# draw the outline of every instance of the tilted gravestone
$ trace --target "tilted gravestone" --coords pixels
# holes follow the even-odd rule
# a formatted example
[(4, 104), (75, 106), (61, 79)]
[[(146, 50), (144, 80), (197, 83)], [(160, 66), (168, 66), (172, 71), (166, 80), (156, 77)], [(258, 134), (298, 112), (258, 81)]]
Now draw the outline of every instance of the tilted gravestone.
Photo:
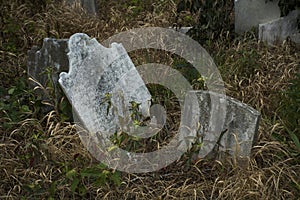
[[(94, 39), (89, 38), (86, 34), (76, 33), (68, 41), (70, 69), (68, 73), (62, 72), (60, 76), (59, 82), (72, 105), (75, 109), (76, 116), (79, 120), (88, 130), (91, 133), (101, 132), (103, 137), (110, 136), (110, 133), (116, 132), (120, 123), (124, 123), (123, 128), (126, 124), (131, 122), (129, 108), (131, 102), (135, 102), (140, 105), (141, 114), (146, 117), (149, 116), (149, 107), (151, 96), (148, 90), (127, 53), (124, 47), (120, 44), (112, 43), (110, 48), (106, 48), (100, 44)], [(120, 121), (121, 117), (124, 120)]]
[[(61, 97), (59, 88), (58, 83), (59, 74), (64, 71), (67, 72), (69, 68), (69, 61), (67, 56), (68, 48), (68, 39), (63, 39), (45, 38), (43, 42), (43, 46), (40, 50), (37, 46), (32, 47), (32, 49), (28, 51), (28, 61), (27, 66), (28, 70), (28, 75), (39, 83), (46, 88), (50, 80), (53, 83), (55, 95), (58, 101)], [(97, 6), (95, 0), (66, 0), (65, 3), (72, 4), (79, 3), (88, 13), (93, 15), (97, 14)], [(30, 81), (31, 86), (33, 87), (37, 85)], [(43, 99), (47, 99), (44, 94)]]
[(280, 9), (278, 5), (279, 0), (275, 1), (257, 0), (235, 0), (235, 31), (238, 33), (242, 33), (250, 30), (254, 27), (256, 28), (260, 24), (268, 22), (272, 20), (278, 19), (280, 16)]

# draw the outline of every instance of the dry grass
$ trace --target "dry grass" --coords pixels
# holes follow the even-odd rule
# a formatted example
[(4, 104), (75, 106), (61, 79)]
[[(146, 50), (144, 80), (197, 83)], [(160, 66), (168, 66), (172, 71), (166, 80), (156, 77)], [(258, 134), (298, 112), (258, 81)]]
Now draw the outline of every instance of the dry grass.
[[(175, 163), (157, 172), (142, 174), (121, 174), (122, 183), (118, 186), (108, 181), (100, 186), (94, 184), (93, 179), (85, 177), (79, 180), (88, 193), (81, 197), (77, 189), (75, 193), (71, 192), (71, 181), (66, 177), (66, 173), (72, 169), (81, 170), (94, 165), (96, 162), (90, 155), (82, 144), (73, 125), (60, 120), (59, 113), (52, 111), (42, 117), (36, 117), (32, 114), (20, 121), (13, 121), (1, 110), (0, 117), (0, 199), (58, 199), (205, 199), (300, 199), (300, 169), (299, 154), (295, 155), (295, 145), (290, 141), (279, 141), (272, 138), (273, 133), (286, 135), (283, 123), (276, 117), (280, 99), (279, 92), (288, 86), (288, 82), (299, 70), (299, 54), (296, 48), (289, 43), (273, 48), (268, 48), (251, 36), (247, 36), (229, 42), (225, 37), (206, 47), (215, 58), (226, 83), (226, 88), (229, 95), (249, 104), (261, 111), (263, 115), (258, 134), (258, 138), (249, 161), (249, 166), (242, 168), (233, 163), (208, 160), (200, 160), (195, 163), (190, 163), (190, 158), (188, 153)], [(101, 41), (114, 34), (134, 27), (153, 26), (169, 27), (173, 24), (175, 17), (175, 3), (171, 1), (147, 1), (140, 10), (134, 5), (124, 6), (129, 0), (100, 2), (101, 8), (97, 17), (90, 17), (83, 13), (80, 8), (56, 7), (53, 3), (33, 10), (30, 1), (15, 0), (1, 3), (2, 18), (4, 26), (0, 39), (0, 61), (1, 65), (0, 78), (0, 87), (8, 89), (15, 85), (24, 74), (26, 67), (26, 51), (36, 44), (40, 45), (44, 37), (67, 38), (75, 32), (84, 32)], [(0, 101), (10, 101), (6, 94), (0, 97)]]

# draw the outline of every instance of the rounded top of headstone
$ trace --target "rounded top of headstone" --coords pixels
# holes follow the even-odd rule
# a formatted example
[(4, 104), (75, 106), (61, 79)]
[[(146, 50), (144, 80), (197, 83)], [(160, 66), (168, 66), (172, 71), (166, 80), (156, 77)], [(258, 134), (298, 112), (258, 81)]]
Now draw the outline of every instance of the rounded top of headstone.
[(81, 49), (85, 46), (87, 41), (90, 40), (90, 37), (87, 35), (83, 33), (76, 33), (74, 34), (70, 37), (70, 38), (68, 43), (70, 51), (73, 51)]

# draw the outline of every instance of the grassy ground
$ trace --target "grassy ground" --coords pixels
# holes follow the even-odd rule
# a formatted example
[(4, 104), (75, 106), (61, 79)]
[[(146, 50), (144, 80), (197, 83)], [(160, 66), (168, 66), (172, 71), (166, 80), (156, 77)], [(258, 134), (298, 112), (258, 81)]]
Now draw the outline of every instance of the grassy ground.
[[(131, 174), (110, 170), (92, 158), (80, 141), (73, 124), (65, 120), (62, 106), (59, 102), (49, 101), (53, 108), (48, 114), (42, 114), (40, 110), (43, 105), (39, 98), (27, 85), (26, 67), (27, 51), (34, 45), (41, 45), (44, 37), (67, 38), (77, 32), (84, 32), (101, 41), (116, 33), (136, 27), (158, 26), (165, 27), (172, 26), (175, 21), (176, 2), (155, 0), (137, 1), (133, 0), (109, 1), (99, 1), (99, 14), (96, 18), (88, 16), (76, 8), (65, 7), (48, 1), (13, 0), (8, 2), (2, 0), (0, 6), (1, 13), (0, 58), (0, 175), (0, 199), (167, 199), (300, 199), (300, 193), (300, 146), (297, 142), (299, 137), (299, 87), (299, 49), (288, 41), (278, 47), (268, 47), (258, 41), (254, 34), (250, 33), (231, 39), (224, 34), (219, 40), (208, 41), (203, 45), (214, 58), (225, 81), (227, 94), (250, 105), (263, 114), (258, 133), (258, 138), (255, 144), (247, 167), (241, 168), (233, 162), (223, 162), (203, 159), (196, 162), (191, 162), (191, 152), (185, 154), (182, 158), (171, 165), (159, 171), (145, 174)], [(165, 53), (158, 56), (152, 51), (150, 61), (161, 61), (165, 64), (174, 64), (174, 57)], [(182, 17), (181, 23), (186, 26), (195, 24), (194, 16), (186, 12)], [(173, 105), (170, 129), (176, 127), (178, 111)], [(143, 63), (142, 52), (132, 52), (134, 63)], [(194, 82), (195, 89), (202, 84)], [(46, 90), (51, 96), (51, 86)], [(172, 100), (167, 101), (172, 108)], [(163, 144), (164, 138), (157, 142)]]

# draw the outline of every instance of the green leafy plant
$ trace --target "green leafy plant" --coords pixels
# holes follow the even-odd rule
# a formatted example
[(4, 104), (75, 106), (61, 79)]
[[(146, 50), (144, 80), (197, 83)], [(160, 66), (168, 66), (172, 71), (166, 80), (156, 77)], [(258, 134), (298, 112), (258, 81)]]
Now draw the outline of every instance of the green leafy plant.
[(66, 171), (66, 179), (70, 181), (70, 188), (73, 195), (77, 194), (82, 197), (86, 195), (87, 193), (87, 189), (85, 186), (85, 179), (89, 179), (88, 180), (93, 186), (97, 187), (102, 186), (106, 184), (112, 184), (110, 185), (120, 186), (121, 184), (121, 176), (120, 172), (116, 171), (109, 170), (106, 165), (105, 165), (101, 163), (92, 166), (81, 169), (74, 168)]
[[(29, 90), (28, 91), (26, 82), (24, 79), (20, 78), (16, 83), (16, 84), (7, 89), (0, 87), (1, 98), (0, 99), (0, 104), (1, 116), (4, 115), (7, 120), (7, 121), (12, 122), (18, 122), (28, 117), (33, 114), (34, 110), (35, 97), (34, 96), (31, 90)], [(9, 123), (8, 124), (4, 124), (4, 126), (8, 127)]]
[(20, 23), (14, 20), (16, 19), (14, 19), (9, 16), (4, 16), (1, 21), (2, 21), (3, 24), (1, 30), (2, 28), (3, 42), (2, 47), (1, 49), (0, 47), (0, 51), (2, 48), (6, 51), (12, 52), (15, 53), (17, 52), (18, 38), (19, 36), (20, 38), (20, 31), (19, 31), (21, 28), (19, 24)]
[(29, 80), (32, 88), (33, 86), (34, 88), (34, 96), (37, 98), (38, 108), (42, 115), (50, 111), (55, 110), (57, 115), (61, 119), (59, 120), (63, 122), (68, 121), (72, 121), (73, 119), (72, 110), (72, 106), (63, 92), (58, 83), (53, 81), (53, 77), (51, 76), (55, 76), (59, 73), (53, 71), (54, 69), (50, 67), (47, 67), (44, 72), (43, 71), (40, 75), (46, 80), (43, 84), (34, 79), (30, 77)]
[(133, 121), (134, 125), (140, 126), (141, 124), (142, 126), (143, 118), (142, 113), (140, 111), (139, 107), (141, 104), (142, 103), (138, 103), (134, 101), (132, 101), (130, 102), (131, 106), (130, 109), (129, 109), (131, 113), (130, 116)]

